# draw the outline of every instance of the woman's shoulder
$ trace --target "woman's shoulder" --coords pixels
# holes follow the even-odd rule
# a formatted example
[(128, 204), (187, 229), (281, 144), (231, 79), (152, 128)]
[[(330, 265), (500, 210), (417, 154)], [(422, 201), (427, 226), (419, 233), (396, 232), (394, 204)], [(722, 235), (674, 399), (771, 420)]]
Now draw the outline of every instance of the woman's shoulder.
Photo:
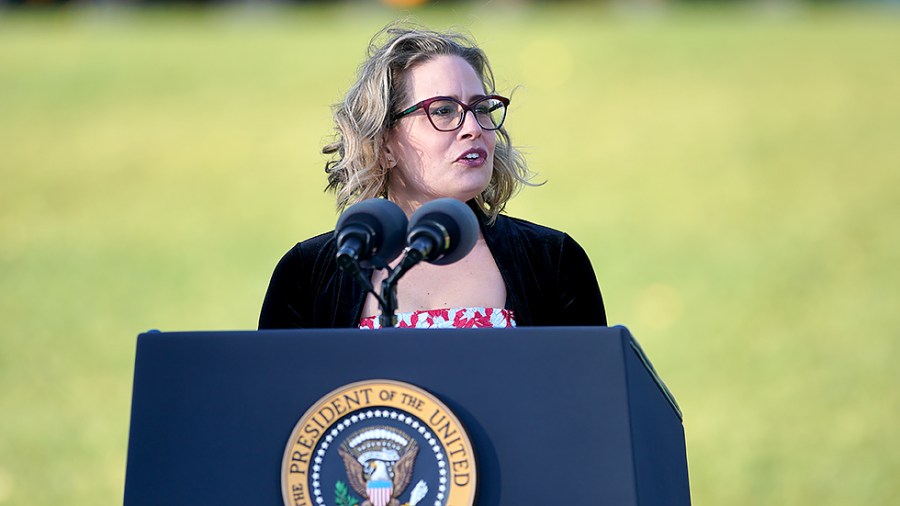
[(333, 232), (326, 232), (297, 243), (286, 252), (280, 260), (276, 270), (285, 273), (289, 272), (298, 275), (304, 272), (308, 275), (316, 269), (327, 265), (329, 258), (333, 260), (336, 250)]
[(493, 226), (484, 232), (491, 248), (497, 251), (519, 251), (524, 253), (532, 259), (542, 259), (554, 262), (566, 261), (587, 256), (582, 246), (566, 232), (518, 218), (500, 215)]
[(286, 256), (316, 256), (322, 252), (331, 248), (335, 248), (333, 231), (329, 231), (304, 240), (297, 243), (287, 252)]
[(493, 227), (497, 233), (512, 236), (516, 235), (527, 240), (538, 240), (542, 242), (560, 242), (572, 241), (571, 237), (565, 232), (543, 225), (538, 224), (524, 219), (505, 215), (498, 215), (495, 223)]

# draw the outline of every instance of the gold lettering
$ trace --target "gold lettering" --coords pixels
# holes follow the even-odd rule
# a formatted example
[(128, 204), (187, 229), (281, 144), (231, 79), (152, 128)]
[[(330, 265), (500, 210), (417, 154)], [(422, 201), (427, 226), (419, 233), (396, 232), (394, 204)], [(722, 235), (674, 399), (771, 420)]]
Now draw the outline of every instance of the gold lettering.
[(460, 448), (451, 452), (448, 453), (449, 456), (454, 456), (457, 454), (462, 453), (464, 457), (466, 455), (466, 451), (464, 446), (460, 445)]
[(469, 467), (469, 461), (465, 459), (461, 459), (463, 460), (459, 460), (451, 462), (451, 467), (454, 473), (458, 473), (461, 471), (467, 470)]
[(340, 401), (340, 399), (336, 399), (331, 402), (331, 406), (333, 407), (337, 414), (337, 415), (341, 415), (347, 411), (343, 404)]
[(307, 464), (309, 463), (308, 456), (311, 454), (308, 452), (302, 452), (294, 450), (291, 455), (291, 461), (296, 462)]
[(309, 441), (303, 438), (303, 436), (299, 436), (296, 440), (296, 444), (304, 447), (311, 450), (312, 449), (312, 445), (311, 441)]
[(411, 407), (418, 411), (422, 410), (425, 401), (416, 397), (405, 393), (401, 393), (401, 403)]
[(454, 484), (461, 487), (469, 485), (470, 477), (468, 472), (463, 474), (455, 474), (453, 478)]
[[(436, 410), (434, 414), (430, 417), (429, 423), (435, 431), (441, 438), (441, 431), (443, 435), (442, 439), (446, 439), (456, 434), (456, 429), (450, 430), (450, 422), (445, 415)], [(438, 415), (440, 415), (440, 420), (435, 421)], [(443, 425), (439, 424), (443, 423)]]
[(307, 425), (304, 429), (304, 433), (309, 434), (310, 434), (313, 439), (317, 439), (321, 433), (319, 429), (316, 428), (309, 425)]
[[(318, 411), (317, 415), (322, 417), (325, 425), (329, 424), (332, 421), (336, 418), (336, 414), (332, 408), (328, 406), (324, 406)], [(324, 430), (325, 426), (322, 426)]]
[(291, 489), (292, 493), (293, 504), (296, 506), (303, 506), (307, 504), (304, 490), (302, 484), (294, 484)]
[(348, 405), (348, 409), (352, 409), (353, 405), (360, 406), (361, 404), (359, 397), (361, 391), (358, 390), (353, 393), (352, 397), (350, 394), (344, 394), (344, 402)]

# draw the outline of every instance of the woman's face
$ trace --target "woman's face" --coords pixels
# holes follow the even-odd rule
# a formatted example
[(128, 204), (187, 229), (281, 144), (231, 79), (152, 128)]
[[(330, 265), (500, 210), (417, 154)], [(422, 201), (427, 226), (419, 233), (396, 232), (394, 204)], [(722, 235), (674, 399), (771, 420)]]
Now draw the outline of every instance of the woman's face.
[[(459, 129), (448, 132), (438, 131), (433, 127), (424, 110), (420, 109), (399, 119), (386, 136), (385, 151), (387, 159), (397, 161), (391, 172), (388, 196), (408, 213), (415, 211), (421, 204), (437, 198), (450, 197), (467, 202), (482, 192), (488, 186), (492, 174), (496, 132), (481, 129), (471, 112), (466, 112), (463, 124)], [(449, 96), (467, 104), (486, 94), (483, 84), (474, 70), (465, 60), (457, 56), (441, 55), (415, 67), (407, 73), (406, 84), (408, 103), (402, 104), (404, 108), (436, 96)]]

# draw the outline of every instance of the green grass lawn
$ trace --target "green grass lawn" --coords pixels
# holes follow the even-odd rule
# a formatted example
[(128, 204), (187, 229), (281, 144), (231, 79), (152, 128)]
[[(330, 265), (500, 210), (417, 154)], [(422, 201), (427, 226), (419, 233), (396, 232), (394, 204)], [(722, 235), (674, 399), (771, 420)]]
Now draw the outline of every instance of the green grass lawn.
[[(843, 8), (774, 10), (745, 7), (642, 11), (577, 7), (470, 7), (466, 4), (414, 12), (436, 29), (456, 25), (471, 31), (492, 58), (501, 93), (513, 93), (508, 128), (546, 185), (527, 189), (510, 204), (509, 213), (568, 231), (591, 255), (608, 307), (609, 322), (625, 324), (635, 333), (684, 409), (692, 492), (696, 505), (813, 505), (892, 504), (900, 500), (900, 447), (894, 419), (900, 415), (900, 375), (890, 371), (899, 354), (900, 309), (900, 147), (900, 11)], [(0, 15), (0, 505), (94, 505), (120, 502), (124, 480), (135, 336), (147, 330), (253, 329), (273, 265), (294, 242), (331, 228), (336, 218), (318, 152), (331, 133), (329, 107), (346, 88), (372, 34), (399, 13), (377, 8), (339, 6), (328, 8), (156, 12), (96, 10)]]

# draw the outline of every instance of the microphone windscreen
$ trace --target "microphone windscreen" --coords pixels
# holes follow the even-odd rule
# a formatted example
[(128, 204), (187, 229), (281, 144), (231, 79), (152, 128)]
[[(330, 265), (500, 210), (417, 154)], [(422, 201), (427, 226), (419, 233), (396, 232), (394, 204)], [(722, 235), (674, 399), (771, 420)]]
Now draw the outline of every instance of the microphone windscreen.
[(371, 231), (370, 242), (368, 251), (360, 252), (360, 266), (364, 268), (371, 267), (383, 268), (400, 254), (406, 245), (406, 233), (408, 221), (405, 214), (399, 206), (393, 202), (382, 198), (372, 198), (357, 203), (348, 208), (340, 217), (335, 228), (335, 238), (339, 238), (342, 233), (350, 227), (361, 226)]
[(465, 257), (472, 249), (477, 241), (479, 233), (479, 226), (477, 218), (473, 212), (464, 202), (451, 198), (442, 198), (428, 202), (420, 207), (409, 220), (409, 232), (418, 226), (432, 227), (436, 224), (438, 229), (445, 231), (447, 241), (443, 244), (438, 245), (437, 251), (424, 260), (436, 265), (445, 265), (453, 263)]

